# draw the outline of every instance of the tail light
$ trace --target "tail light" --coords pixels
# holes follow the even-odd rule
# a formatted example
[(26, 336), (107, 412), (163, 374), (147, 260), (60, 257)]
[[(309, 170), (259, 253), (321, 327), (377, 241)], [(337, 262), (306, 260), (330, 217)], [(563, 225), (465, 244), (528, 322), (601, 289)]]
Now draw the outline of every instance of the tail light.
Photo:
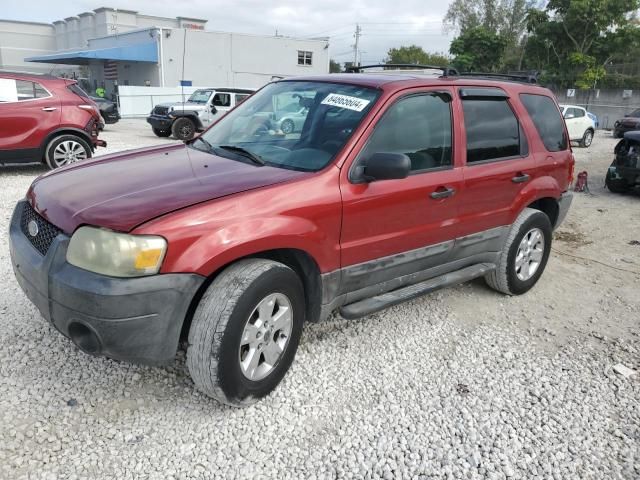
[(78, 108), (92, 112), (95, 116), (99, 118), (100, 115), (99, 110), (96, 106), (89, 104), (80, 104), (79, 103)]

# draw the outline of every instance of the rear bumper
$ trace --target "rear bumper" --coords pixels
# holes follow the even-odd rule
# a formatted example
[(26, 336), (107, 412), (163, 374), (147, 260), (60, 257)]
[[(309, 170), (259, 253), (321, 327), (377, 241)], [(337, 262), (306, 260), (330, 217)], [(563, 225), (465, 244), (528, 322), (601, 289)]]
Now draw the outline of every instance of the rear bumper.
[(20, 225), (22, 206), (21, 201), (14, 211), (10, 228), (10, 251), (13, 268), (18, 282), (28, 297), (39, 310), (44, 318), (85, 352), (131, 362), (150, 364), (160, 364), (170, 362), (175, 355), (183, 322), (192, 299), (204, 280), (201, 276), (194, 274), (170, 274), (128, 279), (108, 277), (78, 268), (66, 262), (66, 251), (70, 238), (63, 233), (57, 236), (44, 256), (35, 249), (22, 231)]
[(173, 119), (167, 116), (151, 115), (147, 118), (147, 122), (154, 128), (160, 130), (170, 130), (173, 123)]
[(571, 204), (573, 199), (573, 192), (568, 191), (563, 193), (558, 201), (559, 210), (557, 219), (554, 226), (554, 229), (560, 226), (566, 217)]

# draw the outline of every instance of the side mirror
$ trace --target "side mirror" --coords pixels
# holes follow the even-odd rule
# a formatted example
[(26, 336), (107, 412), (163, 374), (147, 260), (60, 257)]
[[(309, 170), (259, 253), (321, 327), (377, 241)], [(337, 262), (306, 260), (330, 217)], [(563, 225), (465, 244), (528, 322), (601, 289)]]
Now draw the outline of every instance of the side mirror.
[(212, 104), (210, 108), (211, 113), (216, 114), (217, 112), (217, 110), (216, 106)]
[(400, 153), (379, 152), (373, 154), (367, 159), (360, 162), (353, 172), (351, 180), (355, 183), (363, 183), (383, 180), (400, 179), (406, 178), (409, 174), (411, 166), (411, 162), (408, 156)]

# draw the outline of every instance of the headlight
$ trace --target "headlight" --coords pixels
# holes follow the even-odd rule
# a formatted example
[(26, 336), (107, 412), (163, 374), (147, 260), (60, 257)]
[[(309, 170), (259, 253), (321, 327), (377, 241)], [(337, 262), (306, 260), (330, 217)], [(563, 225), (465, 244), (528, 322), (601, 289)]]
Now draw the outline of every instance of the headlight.
[(66, 258), (69, 263), (83, 269), (94, 272), (115, 277), (136, 277), (155, 274), (159, 271), (167, 249), (167, 243), (165, 239), (157, 236), (137, 235), (132, 235), (114, 232), (109, 230), (91, 227), (81, 227), (73, 234), (68, 247)]

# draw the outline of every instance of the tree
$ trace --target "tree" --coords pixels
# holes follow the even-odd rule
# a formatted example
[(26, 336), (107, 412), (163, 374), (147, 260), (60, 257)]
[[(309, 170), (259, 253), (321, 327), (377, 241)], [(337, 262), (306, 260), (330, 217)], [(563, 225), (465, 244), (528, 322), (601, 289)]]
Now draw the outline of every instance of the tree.
[(343, 71), (342, 66), (339, 62), (337, 62), (332, 59), (330, 59), (329, 66), (329, 72), (332, 73), (340, 73)]
[(447, 66), (450, 62), (449, 57), (442, 53), (429, 53), (423, 50), (420, 46), (414, 45), (398, 47), (389, 49), (385, 63), (402, 64), (416, 64), (440, 66)]
[(548, 79), (559, 85), (583, 88), (592, 88), (606, 76), (605, 65), (615, 59), (634, 58), (640, 51), (640, 31), (635, 24), (635, 13), (640, 6), (640, 0), (550, 0), (544, 10), (532, 9), (527, 16), (527, 27), (529, 34), (526, 47), (525, 65), (530, 68), (546, 70)]
[(477, 71), (492, 72), (497, 70), (501, 64), (504, 52), (507, 45), (507, 41), (502, 35), (494, 33), (479, 25), (478, 27), (470, 28), (461, 33), (457, 38), (453, 40), (450, 46), (450, 53), (455, 55), (452, 64), (461, 71)]

